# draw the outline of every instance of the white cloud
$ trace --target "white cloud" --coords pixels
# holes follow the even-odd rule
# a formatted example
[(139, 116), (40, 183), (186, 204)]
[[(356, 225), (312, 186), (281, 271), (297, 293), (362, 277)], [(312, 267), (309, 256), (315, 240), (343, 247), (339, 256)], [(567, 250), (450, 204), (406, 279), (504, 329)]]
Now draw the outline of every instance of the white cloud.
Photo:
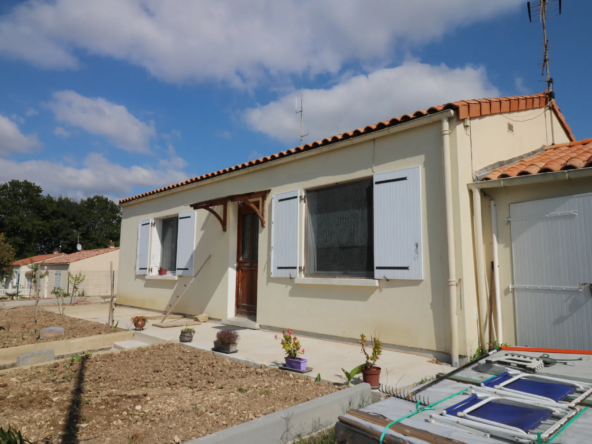
[(182, 137), (181, 132), (178, 130), (174, 129), (169, 133), (161, 133), (161, 137), (167, 140), (177, 139), (181, 139)]
[(530, 94), (530, 89), (525, 85), (524, 84), (524, 79), (521, 77), (516, 77), (515, 80), (515, 87), (517, 92), (523, 95), (527, 95)]
[(125, 106), (114, 104), (102, 98), (89, 98), (72, 91), (65, 90), (53, 93), (54, 101), (46, 105), (54, 112), (56, 120), (81, 128), (92, 134), (104, 136), (115, 146), (126, 151), (150, 153), (149, 144), (149, 139), (157, 134), (152, 121), (148, 124), (139, 120), (128, 111)]
[(152, 189), (186, 180), (188, 176), (185, 172), (173, 168), (155, 169), (149, 167), (137, 166), (126, 167), (111, 162), (98, 153), (90, 153), (86, 159), (82, 168), (78, 168), (61, 163), (44, 160), (34, 160), (19, 162), (0, 158), (0, 182), (5, 182), (13, 179), (22, 180), (32, 180), (43, 188), (45, 192), (54, 195), (62, 194), (73, 197), (84, 197), (99, 194), (109, 196), (115, 200), (135, 194), (134, 187), (142, 187), (146, 189)]
[(71, 134), (62, 127), (59, 126), (54, 129), (53, 134), (56, 135), (64, 137), (69, 137), (70, 135)]
[(158, 78), (168, 82), (181, 82), (195, 80), (222, 80), (234, 85), (252, 84), (267, 75), (337, 73), (346, 62), (359, 61), (367, 66), (384, 66), (396, 53), (438, 39), (447, 32), (518, 9), (523, 3), (519, 0), (500, 0), (485, 2), (470, 0), (434, 0), (412, 1), (374, 0), (370, 1), (348, 0), (252, 0), (248, 2), (221, 2), (217, 0), (108, 0), (84, 2), (77, 0), (31, 0), (17, 6), (0, 18), (0, 52), (8, 57), (23, 60), (43, 68), (70, 69), (80, 67), (77, 55), (81, 53), (109, 57), (141, 66)]
[(0, 115), (0, 157), (6, 157), (11, 152), (27, 152), (32, 148), (41, 146), (41, 144), (35, 135), (26, 135), (22, 134), (15, 123), (8, 118)]
[(231, 133), (227, 130), (220, 130), (216, 132), (216, 136), (223, 139), (230, 140), (232, 137)]
[(22, 124), (26, 121), (25, 120), (23, 117), (16, 114), (11, 114), (10, 118), (15, 122)]
[(25, 113), (26, 116), (28, 117), (36, 115), (40, 114), (39, 113), (36, 109), (32, 108), (28, 108)]
[(259, 152), (257, 150), (253, 150), (249, 153), (247, 161), (255, 160), (262, 157), (264, 156)]
[[(499, 94), (498, 90), (490, 84), (483, 68), (468, 66), (463, 68), (453, 69), (444, 65), (434, 66), (411, 60), (396, 68), (378, 70), (366, 76), (362, 75), (347, 78), (344, 82), (327, 89), (302, 90), (304, 106), (304, 132), (311, 133), (304, 142), (310, 142), (372, 124), (418, 110), (458, 100), (475, 98), (494, 97)], [(299, 137), (300, 129), (299, 116), (294, 113), (294, 93), (263, 106), (246, 110), (242, 116), (251, 128), (281, 140), (293, 142)]]
[(168, 144), (167, 149), (167, 154), (171, 157), (168, 159), (161, 159), (159, 162), (159, 166), (163, 168), (172, 169), (181, 169), (188, 165), (188, 164), (185, 160), (178, 156), (177, 156), (175, 148), (170, 144)]

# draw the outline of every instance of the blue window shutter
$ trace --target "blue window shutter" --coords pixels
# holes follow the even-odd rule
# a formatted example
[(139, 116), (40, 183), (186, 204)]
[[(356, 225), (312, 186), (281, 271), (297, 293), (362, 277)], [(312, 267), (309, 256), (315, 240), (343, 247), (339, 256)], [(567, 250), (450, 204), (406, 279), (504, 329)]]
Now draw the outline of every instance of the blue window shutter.
[(144, 219), (139, 222), (138, 229), (137, 257), (136, 260), (136, 275), (147, 275), (149, 264), (150, 237), (151, 219)]
[(376, 279), (400, 279), (423, 280), (421, 191), (421, 177), (420, 167), (413, 167), (374, 175), (374, 262)]
[(300, 193), (298, 190), (277, 194), (272, 197), (272, 212), (271, 267), (271, 277), (294, 278), (298, 276), (299, 252), (299, 227)]
[(177, 276), (194, 276), (194, 258), (195, 246), (196, 224), (196, 211), (179, 213), (178, 220), (177, 259), (176, 257)]

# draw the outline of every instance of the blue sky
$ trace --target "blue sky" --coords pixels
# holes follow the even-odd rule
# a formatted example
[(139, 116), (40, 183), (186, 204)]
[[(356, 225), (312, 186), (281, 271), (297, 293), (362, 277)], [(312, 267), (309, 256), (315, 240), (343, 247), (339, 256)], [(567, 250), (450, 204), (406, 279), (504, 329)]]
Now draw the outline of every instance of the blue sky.
[[(116, 200), (299, 145), (299, 120), (293, 109), (296, 96), (304, 98), (306, 142), (452, 100), (536, 93), (546, 89), (541, 75), (542, 41), (540, 25), (527, 22), (526, 1), (424, 0), (411, 2), (400, 0), (304, 0), (231, 2), (179, 0), (65, 0), (17, 2), (4, 0), (0, 5), (0, 182), (23, 178), (40, 184), (46, 192), (77, 197), (102, 194)], [(563, 15), (550, 20), (551, 66), (558, 102), (577, 138), (591, 137), (587, 105), (592, 99), (592, 89), (589, 85), (592, 1), (564, 0)]]

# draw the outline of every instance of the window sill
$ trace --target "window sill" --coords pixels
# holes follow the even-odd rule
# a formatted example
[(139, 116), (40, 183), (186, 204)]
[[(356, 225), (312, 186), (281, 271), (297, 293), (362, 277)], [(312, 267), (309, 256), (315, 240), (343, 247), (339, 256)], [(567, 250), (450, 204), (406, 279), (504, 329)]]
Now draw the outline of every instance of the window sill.
[(351, 286), (375, 287), (379, 287), (379, 281), (375, 279), (359, 278), (351, 279), (353, 278), (295, 278), (295, 284), (322, 285)]
[(178, 280), (178, 276), (174, 275), (147, 275), (146, 278), (148, 280), (171, 280), (176, 281)]

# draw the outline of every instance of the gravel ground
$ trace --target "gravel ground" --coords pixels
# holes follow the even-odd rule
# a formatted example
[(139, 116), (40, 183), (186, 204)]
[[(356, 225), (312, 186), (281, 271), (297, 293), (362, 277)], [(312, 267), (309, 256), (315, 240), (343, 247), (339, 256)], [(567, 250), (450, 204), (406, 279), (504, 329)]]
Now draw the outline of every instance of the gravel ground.
[[(34, 306), (27, 306), (7, 309), (0, 309), (0, 348), (5, 348), (50, 341), (85, 337), (122, 331), (121, 329), (115, 329), (98, 323), (70, 317), (47, 311), (38, 306), (38, 331), (43, 327), (57, 326), (64, 327), (65, 331), (65, 336), (58, 338), (39, 340), (34, 331)], [(68, 309), (66, 305), (66, 314)]]
[(278, 369), (259, 368), (217, 356), (212, 353), (170, 343), (114, 353), (103, 354), (71, 362), (61, 362), (25, 369), (11, 369), (0, 373), (0, 426), (6, 428), (9, 423), (22, 431), (27, 438), (39, 443), (75, 443), (87, 441), (91, 443), (171, 443), (188, 441), (321, 396), (335, 392), (339, 389), (331, 384), (300, 377)]

